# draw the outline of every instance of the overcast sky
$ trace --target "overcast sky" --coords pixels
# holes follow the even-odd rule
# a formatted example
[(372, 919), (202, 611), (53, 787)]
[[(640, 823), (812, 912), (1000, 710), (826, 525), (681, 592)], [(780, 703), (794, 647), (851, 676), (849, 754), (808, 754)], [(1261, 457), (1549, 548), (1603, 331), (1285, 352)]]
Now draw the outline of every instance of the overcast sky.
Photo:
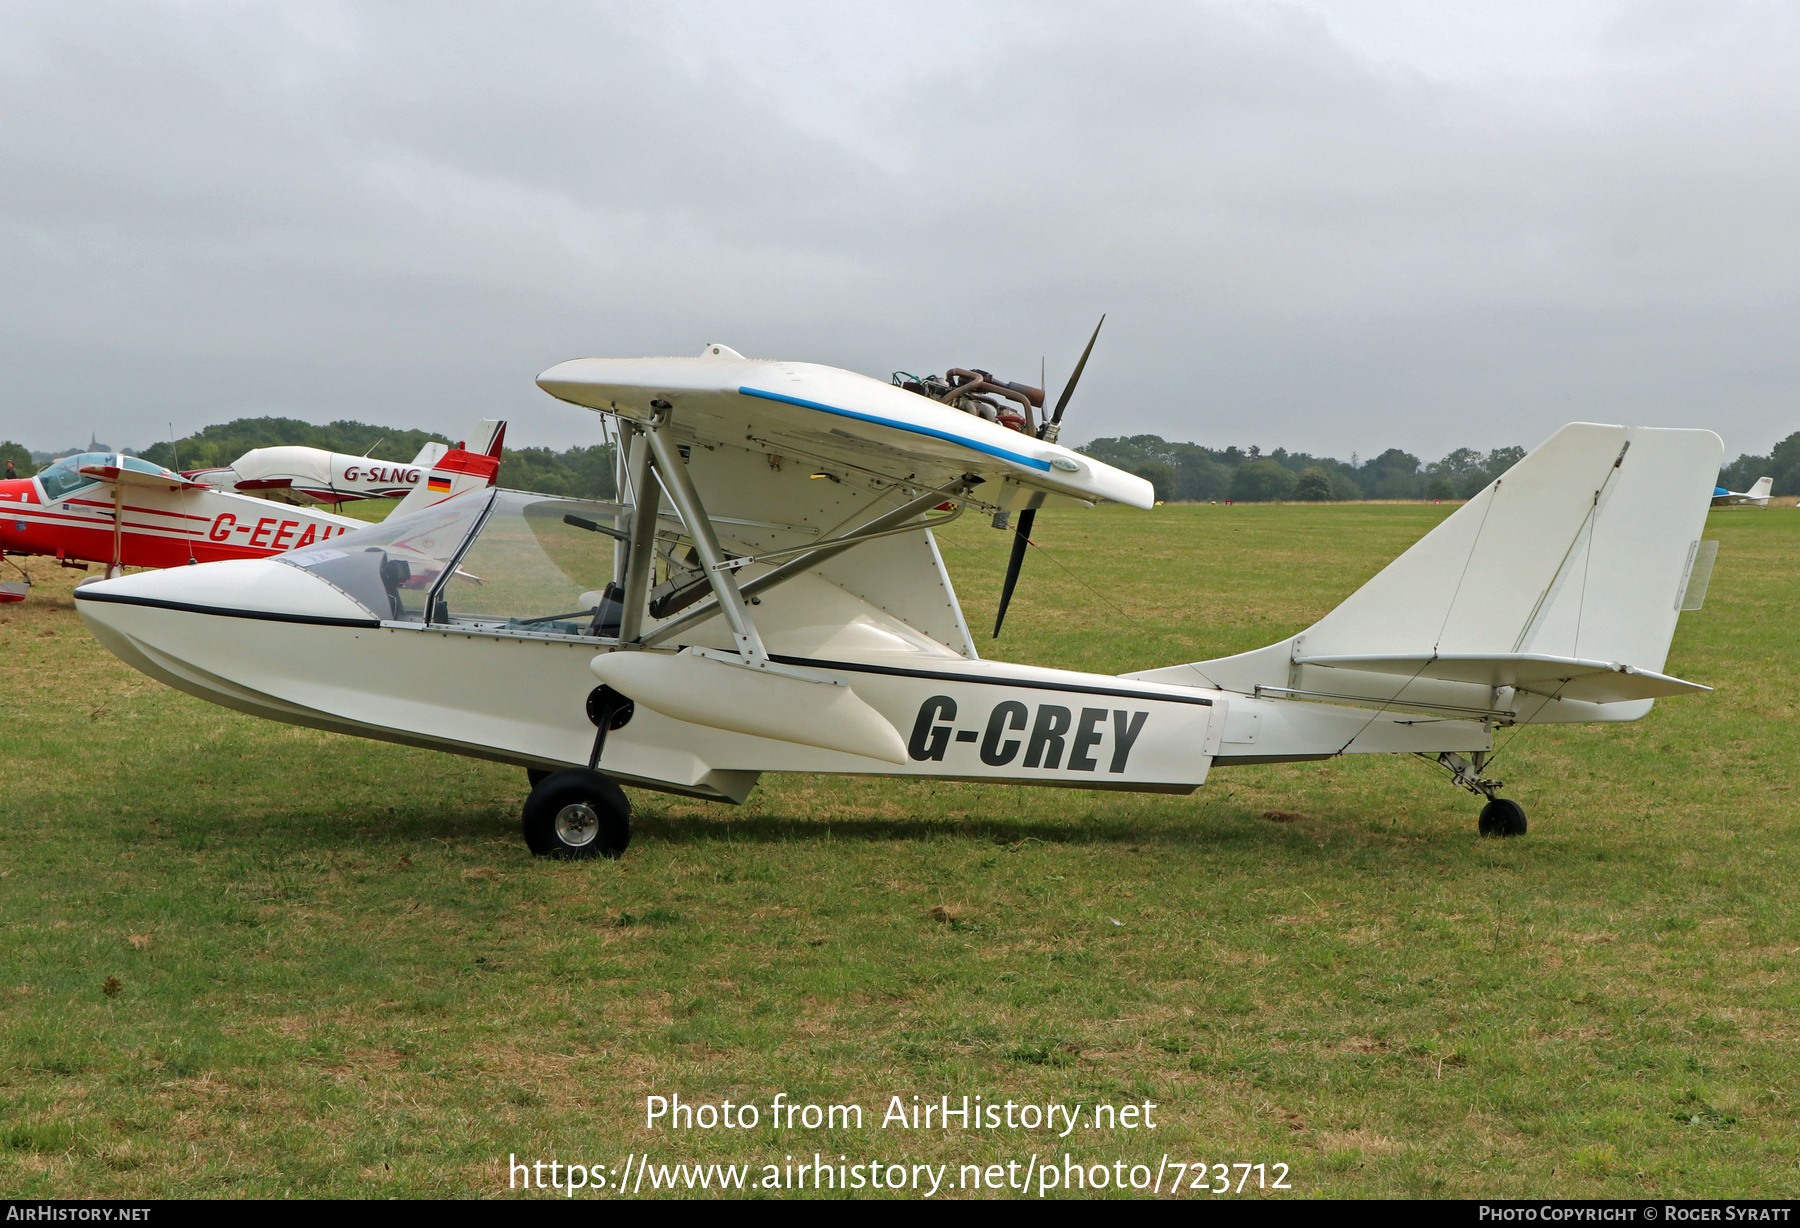
[(1182, 3), (430, 3), (7, 2), (0, 10), (0, 435), (46, 450), (89, 439), (136, 447), (242, 415), (348, 418), (461, 434), (475, 417), (508, 416), (515, 444), (595, 443), (598, 423), (536, 390), (536, 373), (566, 357), (693, 353), (718, 340), (753, 356), (819, 361), (876, 375), (975, 365), (1031, 382), (1046, 358), (1055, 392), (1101, 311), (1110, 319), (1069, 416), (1067, 439), (1126, 433), (1362, 456), (1396, 444), (1431, 459), (1456, 446), (1533, 445), (1568, 419), (1712, 427), (1735, 453), (1764, 450), (1800, 425), (1800, 4), (1694, 0), (1224, 0)]

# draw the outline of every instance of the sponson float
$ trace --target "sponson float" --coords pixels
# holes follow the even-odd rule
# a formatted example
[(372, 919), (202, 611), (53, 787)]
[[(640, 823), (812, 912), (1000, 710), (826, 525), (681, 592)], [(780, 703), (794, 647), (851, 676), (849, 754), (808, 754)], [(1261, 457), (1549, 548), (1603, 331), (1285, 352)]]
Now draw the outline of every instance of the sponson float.
[(270, 719), (518, 764), (533, 777), (523, 828), (534, 852), (567, 856), (618, 855), (630, 837), (627, 785), (722, 801), (742, 801), (768, 770), (919, 777), (1187, 794), (1217, 765), (1320, 759), (1359, 752), (1422, 755), (1487, 800), (1480, 827), (1498, 835), (1524, 831), (1524, 813), (1482, 774), (1497, 729), (1520, 723), (1635, 720), (1659, 697), (1706, 689), (1661, 672), (1678, 615), (1704, 585), (1694, 561), (1722, 446), (1713, 433), (1576, 423), (1565, 427), (1308, 630), (1256, 652), (1114, 677), (980, 660), (932, 532), (969, 510), (1020, 526), (1040, 506), (1153, 505), (1149, 484), (1055, 443), (1063, 403), (1044, 421), (1041, 392), (972, 370), (890, 384), (822, 365), (748, 360), (719, 344), (695, 358), (567, 361), (538, 378), (550, 395), (613, 416), (622, 432), (620, 503), (597, 503), (486, 488), (271, 559), (220, 562), (90, 584), (77, 592), (82, 617), (112, 651), (146, 673), (204, 699)]

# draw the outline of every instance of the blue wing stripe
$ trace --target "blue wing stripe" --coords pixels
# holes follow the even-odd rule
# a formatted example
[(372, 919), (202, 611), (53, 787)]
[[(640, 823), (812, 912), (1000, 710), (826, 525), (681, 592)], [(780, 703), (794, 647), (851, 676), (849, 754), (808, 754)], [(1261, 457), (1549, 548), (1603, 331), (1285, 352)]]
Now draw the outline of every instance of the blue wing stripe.
[(740, 385), (739, 394), (785, 403), (912, 433), (932, 437), (1041, 471), (1048, 472), (1051, 466), (1049, 461), (1027, 456), (940, 430), (840, 408), (821, 403)]

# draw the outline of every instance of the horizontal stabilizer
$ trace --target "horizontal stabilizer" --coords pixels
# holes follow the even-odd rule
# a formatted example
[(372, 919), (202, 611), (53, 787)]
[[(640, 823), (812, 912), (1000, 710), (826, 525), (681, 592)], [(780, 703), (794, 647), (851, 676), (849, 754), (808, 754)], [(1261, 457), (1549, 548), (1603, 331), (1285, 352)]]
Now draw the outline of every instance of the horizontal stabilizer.
[(1328, 656), (1295, 658), (1295, 664), (1392, 676), (1400, 683), (1420, 678), (1503, 687), (1554, 698), (1606, 703), (1708, 692), (1713, 688), (1615, 662), (1533, 654), (1416, 654), (1388, 656)]
[(436, 464), (445, 454), (451, 450), (450, 445), (436, 441), (427, 441), (422, 447), (411, 463), (412, 467), (421, 468), (428, 468)]

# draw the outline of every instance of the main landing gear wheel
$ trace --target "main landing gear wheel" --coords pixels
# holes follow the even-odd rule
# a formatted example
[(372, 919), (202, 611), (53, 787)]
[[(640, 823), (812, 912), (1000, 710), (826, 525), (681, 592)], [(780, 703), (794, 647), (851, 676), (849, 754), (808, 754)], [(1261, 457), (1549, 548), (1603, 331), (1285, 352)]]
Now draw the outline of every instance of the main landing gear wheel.
[(1526, 835), (1527, 823), (1525, 812), (1519, 803), (1505, 798), (1494, 798), (1483, 807), (1478, 820), (1478, 829), (1481, 836), (1504, 837)]
[(600, 772), (577, 768), (549, 774), (535, 785), (523, 808), (523, 830), (526, 842), (535, 855), (571, 859), (621, 856), (630, 842), (630, 803), (618, 785)]
[(551, 770), (536, 768), (527, 768), (526, 772), (530, 786), (534, 788), (544, 780), (553, 774)]

